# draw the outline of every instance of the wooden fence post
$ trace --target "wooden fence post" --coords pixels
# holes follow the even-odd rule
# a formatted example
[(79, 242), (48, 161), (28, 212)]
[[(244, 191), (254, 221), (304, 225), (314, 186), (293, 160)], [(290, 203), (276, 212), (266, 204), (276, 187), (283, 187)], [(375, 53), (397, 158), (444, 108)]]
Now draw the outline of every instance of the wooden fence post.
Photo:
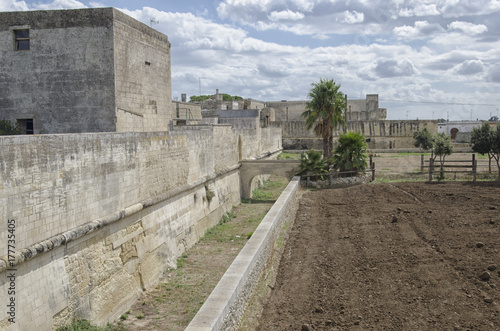
[(372, 181), (376, 180), (375, 179), (375, 164), (373, 161), (371, 169), (372, 173)]
[(424, 154), (421, 154), (421, 170), (423, 173), (424, 169)]
[(433, 168), (434, 164), (434, 160), (431, 158), (429, 160), (429, 182), (433, 181), (432, 180)]
[(477, 176), (477, 160), (473, 159), (473, 180), (475, 183)]

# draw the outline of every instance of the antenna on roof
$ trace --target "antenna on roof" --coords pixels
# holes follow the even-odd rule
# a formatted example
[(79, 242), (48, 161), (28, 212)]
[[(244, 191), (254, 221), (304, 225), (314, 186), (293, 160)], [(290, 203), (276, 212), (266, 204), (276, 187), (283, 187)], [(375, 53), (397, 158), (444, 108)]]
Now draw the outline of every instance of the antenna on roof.
[(152, 18), (150, 18), (150, 23), (152, 29), (154, 24), (159, 24), (159, 20), (158, 22), (154, 17)]

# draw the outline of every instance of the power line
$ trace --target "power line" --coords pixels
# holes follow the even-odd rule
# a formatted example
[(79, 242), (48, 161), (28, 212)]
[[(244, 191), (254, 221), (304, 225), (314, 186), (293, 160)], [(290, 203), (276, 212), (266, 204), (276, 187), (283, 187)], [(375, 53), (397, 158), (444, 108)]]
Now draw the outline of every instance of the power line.
[(381, 101), (391, 102), (406, 103), (414, 103), (429, 104), (433, 104), (454, 105), (469, 105), (484, 106), (488, 106), (497, 107), (500, 105), (498, 104), (493, 104), (473, 103), (468, 103), (448, 102), (427, 101), (403, 100), (399, 100), (385, 99), (378, 99)]

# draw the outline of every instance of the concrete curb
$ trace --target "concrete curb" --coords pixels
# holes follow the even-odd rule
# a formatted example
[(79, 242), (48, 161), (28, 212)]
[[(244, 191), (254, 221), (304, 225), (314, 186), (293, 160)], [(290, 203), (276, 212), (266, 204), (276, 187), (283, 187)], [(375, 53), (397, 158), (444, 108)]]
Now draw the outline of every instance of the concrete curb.
[(185, 330), (188, 331), (231, 330), (236, 328), (243, 314), (254, 287), (258, 282), (266, 266), (281, 229), (286, 220), (295, 217), (297, 206), (297, 197), (300, 186), (300, 177), (294, 177), (291, 181), (257, 228), (250, 239), (230, 266), (208, 298)]

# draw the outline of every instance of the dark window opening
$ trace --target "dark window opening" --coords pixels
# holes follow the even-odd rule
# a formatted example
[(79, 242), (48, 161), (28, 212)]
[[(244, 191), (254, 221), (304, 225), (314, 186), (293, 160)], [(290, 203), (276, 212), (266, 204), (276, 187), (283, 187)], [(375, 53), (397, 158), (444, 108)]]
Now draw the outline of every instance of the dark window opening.
[(26, 134), (34, 134), (34, 130), (33, 119), (18, 119), (17, 122), (19, 126), (23, 131)]
[(21, 30), (14, 30), (15, 38), (15, 49), (16, 51), (21, 50), (30, 50), (30, 46), (29, 29), (25, 29)]

